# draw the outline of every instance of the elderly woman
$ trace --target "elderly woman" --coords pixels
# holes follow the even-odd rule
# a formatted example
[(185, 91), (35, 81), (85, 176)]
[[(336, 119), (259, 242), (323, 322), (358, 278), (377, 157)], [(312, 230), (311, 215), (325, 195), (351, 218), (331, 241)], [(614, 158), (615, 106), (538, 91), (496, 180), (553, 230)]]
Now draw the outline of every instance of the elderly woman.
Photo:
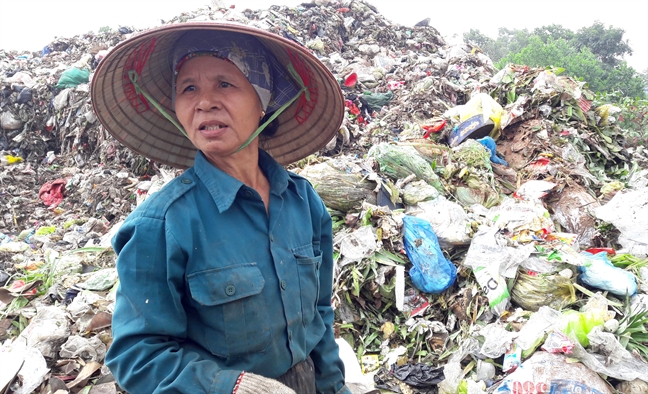
[(300, 45), (265, 31), (244, 26), (215, 23), (183, 23), (148, 31), (120, 44), (101, 63), (93, 79), (92, 98), (96, 114), (106, 129), (125, 145), (155, 161), (189, 169), (145, 201), (126, 219), (113, 240), (120, 280), (113, 319), (113, 340), (105, 360), (120, 386), (133, 394), (156, 393), (351, 393), (344, 383), (344, 370), (335, 341), (331, 303), (333, 270), (331, 218), (309, 182), (281, 167), (317, 151), (334, 136), (342, 120), (343, 102), (337, 82), (321, 63)]

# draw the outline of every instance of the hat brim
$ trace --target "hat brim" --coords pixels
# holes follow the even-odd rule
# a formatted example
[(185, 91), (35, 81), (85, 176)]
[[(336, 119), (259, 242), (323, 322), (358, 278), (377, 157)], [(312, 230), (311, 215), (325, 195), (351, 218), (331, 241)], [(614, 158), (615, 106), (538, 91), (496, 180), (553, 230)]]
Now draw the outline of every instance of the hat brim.
[(344, 100), (338, 83), (331, 73), (309, 50), (297, 43), (272, 33), (245, 25), (216, 22), (189, 22), (165, 26), (146, 31), (119, 44), (101, 61), (93, 77), (91, 89), (93, 108), (102, 125), (119, 141), (134, 151), (152, 160), (178, 168), (187, 168), (193, 165), (196, 147), (167, 119), (152, 105), (135, 94), (134, 88), (126, 76), (130, 68), (137, 68), (139, 86), (161, 105), (168, 114), (175, 116), (171, 103), (172, 71), (168, 58), (169, 51), (180, 35), (187, 31), (196, 29), (230, 31), (253, 35), (262, 42), (284, 67), (292, 63), (289, 50), (301, 65), (301, 70), (310, 76), (308, 85), (311, 101), (306, 103), (298, 99), (278, 117), (279, 126), (277, 132), (271, 137), (260, 136), (260, 146), (282, 165), (292, 163), (318, 151), (330, 141), (339, 129), (344, 115)]

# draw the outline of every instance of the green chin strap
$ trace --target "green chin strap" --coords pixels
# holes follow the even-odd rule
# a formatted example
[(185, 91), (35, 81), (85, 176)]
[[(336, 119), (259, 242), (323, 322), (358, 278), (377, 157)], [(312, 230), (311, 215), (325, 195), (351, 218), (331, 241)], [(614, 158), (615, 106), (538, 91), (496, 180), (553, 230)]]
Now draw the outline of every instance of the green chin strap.
[(180, 131), (185, 137), (189, 138), (187, 134), (180, 124), (178, 124), (176, 120), (164, 110), (165, 109), (146, 92), (141, 88), (137, 82), (138, 78), (138, 73), (134, 70), (130, 70), (128, 73), (130, 81), (132, 82), (138, 95), (140, 94), (144, 95), (149, 102), (168, 120), (180, 130)]
[[(273, 121), (303, 93), (305, 93), (306, 99), (310, 102), (310, 94), (302, 79), (291, 64), (288, 64), (287, 69), (298, 84), (301, 87), (299, 91), (294, 97), (279, 108), (268, 120), (258, 127), (256, 131), (235, 151), (238, 152), (245, 148)], [(137, 94), (142, 94), (154, 107), (182, 133), (185, 137), (189, 138), (187, 134), (180, 124), (169, 114), (164, 109), (157, 101), (141, 88), (137, 82), (138, 78), (137, 72), (131, 69), (128, 73), (130, 81), (133, 83)]]
[(310, 102), (310, 93), (307, 88), (304, 84), (302, 79), (291, 64), (286, 67), (290, 73), (301, 88), (297, 94), (291, 99), (280, 107), (268, 120), (258, 127), (256, 131), (235, 151), (238, 152), (247, 147), (253, 140), (259, 136), (261, 132), (300, 96), (301, 94), (305, 92), (306, 98)]

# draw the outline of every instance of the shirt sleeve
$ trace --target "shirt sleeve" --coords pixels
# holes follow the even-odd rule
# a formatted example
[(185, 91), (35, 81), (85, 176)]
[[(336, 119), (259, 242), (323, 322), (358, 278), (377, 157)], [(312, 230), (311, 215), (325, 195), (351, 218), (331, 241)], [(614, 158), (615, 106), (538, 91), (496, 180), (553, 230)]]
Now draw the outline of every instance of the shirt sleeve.
[(320, 290), (317, 309), (326, 326), (326, 330), (321, 340), (312, 351), (310, 355), (314, 363), (315, 369), (316, 385), (318, 394), (351, 394), (350, 390), (344, 384), (344, 365), (339, 356), (339, 349), (336, 342), (333, 329), (334, 313), (331, 304), (333, 281), (333, 256), (332, 233), (332, 220), (321, 199), (317, 196), (317, 201), (321, 206), (322, 212), (320, 224), (320, 229), (313, 229), (320, 234), (320, 246), (322, 254), (322, 263), (320, 269)]
[(211, 354), (187, 338), (187, 316), (182, 302), (185, 293), (184, 274), (186, 257), (170, 230), (165, 227), (165, 220), (141, 216), (126, 220), (113, 240), (113, 247), (118, 256), (117, 265), (120, 281), (116, 296), (116, 302), (113, 319), (113, 340), (106, 357), (106, 363), (122, 388), (132, 393), (203, 393), (230, 394), (240, 371), (221, 370)]

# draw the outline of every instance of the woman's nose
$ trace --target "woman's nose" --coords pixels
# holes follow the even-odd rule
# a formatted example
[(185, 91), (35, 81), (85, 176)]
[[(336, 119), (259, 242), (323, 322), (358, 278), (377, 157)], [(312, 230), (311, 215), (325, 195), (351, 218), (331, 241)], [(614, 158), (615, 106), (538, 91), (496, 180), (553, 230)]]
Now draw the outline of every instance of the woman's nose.
[(220, 109), (222, 106), (222, 99), (221, 95), (217, 92), (211, 89), (203, 89), (200, 94), (198, 101), (197, 109), (204, 111), (209, 111), (213, 109)]

